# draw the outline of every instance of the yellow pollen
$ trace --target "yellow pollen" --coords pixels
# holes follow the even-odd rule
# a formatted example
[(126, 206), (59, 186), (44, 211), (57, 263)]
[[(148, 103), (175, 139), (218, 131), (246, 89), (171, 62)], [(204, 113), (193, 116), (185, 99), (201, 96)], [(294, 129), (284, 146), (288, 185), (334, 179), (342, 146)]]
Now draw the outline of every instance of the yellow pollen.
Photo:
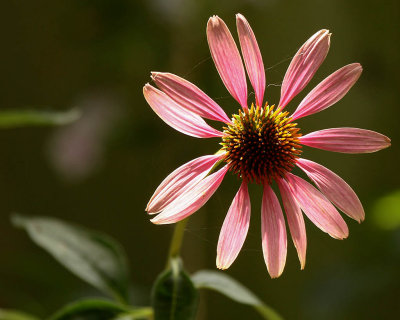
[(263, 183), (270, 183), (274, 178), (281, 177), (287, 172), (291, 171), (297, 159), (301, 153), (301, 147), (298, 143), (301, 135), (295, 123), (291, 122), (287, 112), (282, 112), (274, 107), (266, 104), (264, 108), (252, 105), (248, 110), (241, 110), (233, 116), (232, 121), (224, 130), (221, 144), (225, 153), (224, 161), (229, 165), (229, 169), (243, 179), (250, 182)]

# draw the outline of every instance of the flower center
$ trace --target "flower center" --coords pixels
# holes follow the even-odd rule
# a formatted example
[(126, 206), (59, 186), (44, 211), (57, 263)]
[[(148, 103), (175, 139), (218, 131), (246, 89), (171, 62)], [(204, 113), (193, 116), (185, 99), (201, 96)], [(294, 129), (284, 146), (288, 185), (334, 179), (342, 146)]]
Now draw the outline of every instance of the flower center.
[(266, 182), (270, 183), (273, 178), (284, 176), (285, 172), (290, 172), (301, 152), (301, 147), (298, 143), (298, 139), (301, 135), (296, 123), (292, 123), (290, 117), (287, 117), (288, 112), (282, 112), (278, 109), (274, 111), (274, 106), (265, 105), (264, 108), (252, 105), (250, 109), (246, 110), (239, 110), (238, 114), (234, 115), (231, 124), (224, 128), (221, 145), (223, 146), (222, 150), (226, 152), (224, 160), (229, 165), (229, 169), (235, 173), (240, 177), (250, 182), (262, 183)]

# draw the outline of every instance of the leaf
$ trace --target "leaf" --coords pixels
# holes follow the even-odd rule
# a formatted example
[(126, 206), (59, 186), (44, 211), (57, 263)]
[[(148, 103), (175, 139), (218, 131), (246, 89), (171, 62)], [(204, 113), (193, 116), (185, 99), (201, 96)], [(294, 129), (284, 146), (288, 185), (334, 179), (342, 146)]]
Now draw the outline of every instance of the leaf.
[(152, 296), (152, 304), (154, 311), (155, 320), (187, 320), (194, 319), (196, 315), (198, 300), (198, 292), (194, 286), (190, 278), (182, 268), (182, 264), (179, 258), (172, 258), (170, 264), (171, 268), (160, 274), (153, 287)]
[(86, 300), (82, 300), (77, 302), (74, 302), (64, 307), (48, 319), (50, 320), (109, 320), (114, 318), (129, 311), (128, 308), (114, 303), (110, 301), (97, 299), (90, 299)]
[(18, 311), (14, 310), (10, 310), (0, 309), (0, 320), (39, 320), (39, 319), (31, 315)]
[(80, 118), (81, 112), (76, 109), (72, 109), (67, 111), (49, 112), (30, 110), (10, 110), (0, 111), (0, 128), (12, 128), (30, 126), (59, 125), (64, 125), (72, 122)]
[(38, 245), (47, 251), (59, 262), (70, 271), (93, 286), (102, 291), (109, 294), (122, 301), (128, 301), (128, 268), (124, 251), (118, 243), (109, 237), (101, 233), (88, 230), (56, 219), (43, 217), (26, 217), (19, 215), (12, 215), (12, 221), (15, 226), (25, 229), (32, 240)]
[(395, 230), (399, 229), (400, 225), (400, 189), (391, 192), (378, 199), (375, 203), (372, 209), (372, 218), (376, 225), (381, 228), (385, 230)]
[(239, 303), (253, 306), (265, 319), (274, 320), (281, 320), (283, 319), (278, 313), (268, 306), (263, 303), (258, 297), (240, 283), (223, 272), (208, 270), (201, 270), (192, 275), (192, 280), (198, 289), (210, 289), (218, 292)]
[(145, 319), (149, 319), (153, 320), (153, 309), (150, 307), (137, 307), (137, 308), (130, 310), (129, 313), (125, 313), (117, 316), (118, 317), (113, 318), (113, 320), (134, 320)]

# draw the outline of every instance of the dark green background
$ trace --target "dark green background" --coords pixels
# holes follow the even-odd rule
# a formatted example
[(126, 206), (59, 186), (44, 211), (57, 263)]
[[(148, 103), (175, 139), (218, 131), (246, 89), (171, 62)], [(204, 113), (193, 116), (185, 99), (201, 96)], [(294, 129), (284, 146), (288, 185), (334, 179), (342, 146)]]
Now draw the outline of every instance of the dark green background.
[[(319, 29), (328, 28), (333, 33), (330, 53), (312, 82), (287, 108), (292, 112), (305, 93), (330, 73), (348, 63), (359, 62), (365, 67), (362, 77), (346, 97), (328, 110), (299, 121), (303, 133), (330, 127), (351, 126), (376, 130), (392, 138), (393, 147), (375, 154), (345, 155), (306, 148), (303, 155), (328, 167), (344, 178), (357, 192), (366, 210), (366, 221), (360, 225), (348, 219), (350, 235), (346, 241), (334, 240), (307, 221), (308, 248), (306, 270), (300, 271), (296, 253), (290, 240), (286, 270), (279, 279), (270, 280), (262, 256), (259, 216), (262, 190), (256, 185), (250, 187), (253, 214), (248, 238), (239, 257), (227, 273), (237, 278), (288, 319), (391, 319), (399, 314), (400, 278), (400, 233), (398, 227), (381, 228), (377, 199), (399, 188), (399, 91), (400, 3), (396, 1), (291, 1), (223, 0), (219, 1), (151, 0), (144, 1), (100, 0), (9, 0), (0, 3), (0, 109), (14, 109), (30, 107), (42, 110), (63, 110), (76, 106), (83, 108), (85, 117), (80, 123), (60, 129), (44, 128), (5, 130), (0, 132), (0, 307), (19, 308), (40, 315), (47, 315), (68, 301), (97, 293), (70, 274), (29, 241), (25, 234), (9, 225), (10, 212), (60, 217), (109, 234), (118, 239), (127, 250), (130, 261), (135, 304), (147, 302), (152, 282), (164, 266), (172, 226), (153, 226), (143, 210), (151, 194), (165, 176), (179, 165), (201, 155), (217, 151), (217, 139), (201, 140), (182, 135), (164, 124), (147, 105), (142, 94), (142, 87), (149, 79), (150, 71), (168, 71), (182, 76), (196, 84), (217, 101), (230, 114), (237, 111), (238, 105), (224, 88), (211, 59), (206, 40), (205, 28), (209, 16), (216, 14), (225, 20), (236, 38), (235, 13), (241, 12), (251, 23), (263, 55), (268, 84), (280, 84), (292, 56), (306, 39)], [(204, 268), (215, 268), (215, 254), (219, 230), (231, 201), (239, 186), (238, 178), (228, 174), (220, 188), (204, 208), (194, 214), (188, 225), (183, 255), (187, 269), (192, 272)], [(250, 307), (238, 305), (213, 293), (201, 296), (199, 319), (242, 319), (259, 317)], [(266, 96), (270, 103), (278, 103), (280, 87), (275, 85), (267, 87)], [(62, 167), (60, 161), (71, 165)]]

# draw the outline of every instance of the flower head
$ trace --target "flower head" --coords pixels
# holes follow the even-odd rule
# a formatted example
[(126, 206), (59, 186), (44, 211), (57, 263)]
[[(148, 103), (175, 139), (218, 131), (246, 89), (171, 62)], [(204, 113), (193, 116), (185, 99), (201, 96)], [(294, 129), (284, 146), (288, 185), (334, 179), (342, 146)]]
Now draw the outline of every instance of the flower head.
[[(346, 182), (324, 166), (300, 157), (303, 145), (330, 151), (349, 153), (365, 153), (374, 152), (390, 146), (390, 139), (383, 135), (372, 131), (355, 128), (334, 128), (317, 131), (302, 135), (298, 126), (294, 121), (323, 110), (338, 102), (350, 89), (361, 75), (362, 67), (357, 63), (346, 65), (329, 76), (319, 84), (302, 100), (293, 114), (283, 110), (287, 104), (304, 89), (326, 57), (330, 44), (330, 34), (327, 29), (319, 31), (303, 44), (292, 60), (282, 82), (280, 103), (276, 106), (264, 104), (264, 93), (266, 84), (263, 60), (254, 34), (248, 22), (242, 15), (238, 14), (236, 18), (239, 39), (244, 65), (240, 53), (230, 32), (223, 20), (216, 16), (210, 18), (207, 25), (207, 37), (212, 57), (223, 82), (228, 90), (241, 107), (238, 113), (229, 118), (220, 106), (195, 85), (173, 74), (153, 72), (152, 77), (159, 89), (147, 83), (144, 88), (144, 96), (151, 107), (168, 125), (187, 135), (202, 138), (220, 137), (222, 147), (216, 154), (199, 157), (181, 166), (164, 179), (150, 200), (146, 209), (149, 214), (159, 214), (151, 220), (157, 224), (175, 223), (187, 217), (203, 206), (217, 189), (229, 170), (243, 181), (228, 211), (220, 233), (217, 250), (217, 267), (224, 270), (231, 265), (241, 250), (248, 231), (251, 208), (248, 190), (248, 182), (263, 185), (263, 194), (261, 214), (261, 228), (263, 253), (269, 274), (274, 278), (280, 276), (284, 268), (287, 251), (286, 224), (280, 203), (271, 186), (275, 182), (279, 189), (288, 226), (299, 257), (301, 268), (305, 266), (306, 246), (306, 232), (302, 212), (320, 229), (336, 239), (345, 239), (348, 235), (348, 227), (335, 206), (348, 216), (360, 222), (364, 219), (364, 210), (356, 194)], [(290, 172), (296, 166), (303, 170), (316, 187)], [(255, 93), (255, 101), (249, 104), (245, 68)], [(203, 118), (224, 122), (223, 131), (216, 130), (206, 123)], [(223, 163), (222, 168), (212, 174), (213, 168)]]

